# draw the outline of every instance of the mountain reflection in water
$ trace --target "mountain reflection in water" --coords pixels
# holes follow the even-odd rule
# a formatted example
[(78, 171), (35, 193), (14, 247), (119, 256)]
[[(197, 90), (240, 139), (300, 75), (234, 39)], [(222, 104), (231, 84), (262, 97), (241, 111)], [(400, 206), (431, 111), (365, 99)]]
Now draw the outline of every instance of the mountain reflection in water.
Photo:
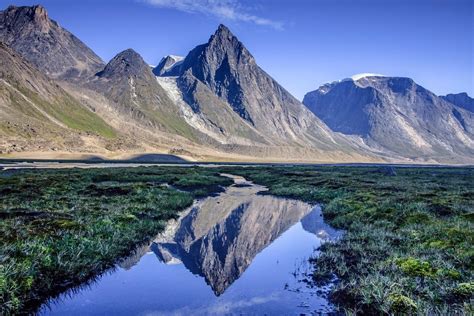
[(323, 222), (319, 207), (313, 207), (306, 203), (294, 200), (278, 198), (268, 195), (257, 195), (258, 192), (266, 191), (264, 187), (256, 185), (242, 186), (243, 179), (237, 178), (237, 184), (231, 187), (224, 193), (216, 197), (211, 197), (199, 202), (186, 212), (176, 221), (168, 226), (167, 230), (156, 238), (152, 245), (151, 249), (161, 261), (169, 264), (182, 263), (193, 273), (202, 276), (211, 287), (216, 295), (222, 294), (246, 269), (257, 254), (289, 228), (301, 220), (304, 229), (324, 239), (334, 236), (338, 233)]
[(177, 220), (170, 221), (163, 232), (149, 245), (139, 248), (131, 256), (120, 263), (115, 271), (105, 275), (92, 285), (78, 291), (72, 295), (64, 295), (39, 312), (45, 315), (170, 315), (289, 314), (294, 314), (331, 311), (331, 307), (325, 298), (314, 289), (307, 288), (304, 282), (299, 282), (313, 269), (307, 259), (315, 254), (315, 250), (323, 241), (340, 236), (340, 232), (333, 229), (324, 223), (319, 206), (315, 206), (299, 201), (258, 194), (265, 191), (265, 187), (253, 184), (240, 177), (231, 176), (236, 183), (219, 195), (196, 201), (192, 207), (182, 212)]

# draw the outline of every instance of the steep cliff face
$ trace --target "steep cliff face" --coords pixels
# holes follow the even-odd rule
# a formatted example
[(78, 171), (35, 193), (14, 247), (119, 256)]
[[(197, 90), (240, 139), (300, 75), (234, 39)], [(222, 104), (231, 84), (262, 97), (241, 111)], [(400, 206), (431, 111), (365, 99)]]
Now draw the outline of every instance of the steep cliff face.
[(373, 76), (365, 76), (356, 80), (350, 79), (322, 86), (318, 90), (308, 93), (305, 97), (303, 103), (335, 131), (350, 135), (357, 135), (363, 137), (368, 145), (375, 149), (381, 150), (390, 155), (400, 155), (414, 159), (418, 158), (446, 162), (454, 161), (459, 162), (468, 162), (473, 160), (474, 150), (473, 116), (471, 112), (456, 106), (435, 95), (408, 78)]
[(64, 80), (77, 81), (90, 76), (100, 70), (103, 66), (102, 60), (89, 48), (75, 36), (63, 28), (56, 22), (50, 19), (45, 9), (41, 5), (29, 7), (20, 7), (10, 6), (5, 10), (0, 12), (0, 41), (5, 43), (16, 51), (24, 58), (30, 62), (46, 75), (52, 78)]

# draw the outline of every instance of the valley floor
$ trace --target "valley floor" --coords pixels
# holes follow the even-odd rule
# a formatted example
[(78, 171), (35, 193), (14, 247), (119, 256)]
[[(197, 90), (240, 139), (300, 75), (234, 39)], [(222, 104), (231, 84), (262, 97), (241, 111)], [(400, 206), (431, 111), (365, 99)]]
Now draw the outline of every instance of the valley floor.
[(232, 183), (231, 179), (219, 176), (221, 172), (239, 175), (270, 189), (265, 194), (288, 197), (314, 203), (322, 203), (325, 220), (333, 226), (346, 230), (344, 235), (338, 242), (325, 244), (319, 257), (313, 260), (315, 269), (310, 284), (319, 284), (338, 279), (330, 298), (343, 311), (369, 314), (392, 313), (450, 314), (458, 312), (468, 314), (473, 312), (474, 278), (474, 231), (473, 226), (474, 202), (474, 168), (398, 168), (374, 166), (350, 167), (336, 166), (218, 166), (214, 168), (163, 166), (154, 167), (44, 170), (9, 170), (0, 172), (0, 239), (2, 246), (0, 257), (0, 301), (2, 315), (35, 310), (46, 299), (83, 282), (89, 281), (112, 266), (136, 247), (146, 242), (162, 229), (167, 220), (178, 217), (179, 211), (191, 205), (194, 199), (219, 192)]

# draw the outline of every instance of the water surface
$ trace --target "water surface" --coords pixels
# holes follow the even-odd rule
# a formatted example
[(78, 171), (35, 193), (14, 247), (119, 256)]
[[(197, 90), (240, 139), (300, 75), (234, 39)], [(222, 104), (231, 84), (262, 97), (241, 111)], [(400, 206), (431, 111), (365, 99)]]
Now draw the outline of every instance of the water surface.
[(256, 194), (265, 190), (262, 186), (255, 185), (239, 177), (234, 177), (235, 184), (218, 196), (197, 201), (176, 220), (170, 221), (164, 232), (158, 235), (152, 243), (139, 249), (131, 256), (119, 264), (115, 270), (103, 276), (96, 282), (71, 294), (65, 294), (40, 310), (42, 315), (188, 315), (273, 314), (298, 315), (302, 313), (326, 312), (331, 310), (331, 306), (320, 292), (313, 288), (308, 288), (303, 281), (312, 270), (308, 260), (321, 243), (337, 237), (341, 234), (324, 223), (319, 206), (314, 206), (299, 201)]

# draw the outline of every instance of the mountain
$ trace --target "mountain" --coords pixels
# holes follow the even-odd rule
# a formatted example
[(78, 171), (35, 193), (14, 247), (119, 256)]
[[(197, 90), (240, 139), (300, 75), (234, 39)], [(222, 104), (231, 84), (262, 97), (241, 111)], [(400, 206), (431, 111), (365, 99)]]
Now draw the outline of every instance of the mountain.
[(426, 161), (459, 162), (472, 162), (474, 158), (474, 117), (473, 113), (448, 102), (419, 85), (409, 78), (366, 75), (327, 84), (305, 95), (303, 102), (310, 110), (318, 116), (332, 129), (337, 132), (362, 137), (370, 147), (393, 156), (402, 156), (414, 159), (420, 158)]
[[(167, 91), (174, 91), (175, 97), (186, 111), (188, 123), (217, 141), (219, 148), (226, 151), (234, 150), (252, 155), (291, 157), (329, 157), (333, 155), (345, 159), (352, 155), (371, 155), (354, 140), (333, 132), (301, 103), (258, 66), (253, 56), (227, 27), (221, 24), (207, 42), (191, 50), (184, 60), (176, 62), (166, 57), (153, 71), (159, 75), (158, 80), (162, 85), (168, 86)], [(165, 64), (170, 70), (163, 72)]]
[[(70, 97), (79, 109), (87, 109), (107, 124), (114, 132), (114, 138), (109, 138), (106, 142), (90, 139), (85, 142), (69, 142), (61, 147), (54, 144), (63, 136), (52, 136), (46, 132), (43, 136), (44, 140), (40, 148), (29, 146), (17, 146), (18, 142), (29, 144), (25, 135), (19, 133), (15, 142), (8, 143), (9, 152), (23, 152), (27, 149), (49, 152), (56, 150), (73, 153), (88, 152), (101, 155), (125, 155), (125, 158), (146, 152), (162, 153), (177, 152), (199, 156), (202, 152), (214, 154), (211, 148), (201, 148), (196, 140), (201, 134), (190, 127), (184, 121), (174, 103), (170, 101), (148, 66), (144, 67), (143, 59), (130, 49), (118, 55), (107, 65), (86, 45), (50, 18), (43, 6), (21, 7), (11, 6), (0, 12), (0, 41), (6, 41), (22, 57), (31, 63), (43, 77), (47, 76)], [(23, 115), (19, 125), (27, 125), (30, 118)], [(60, 135), (70, 133), (61, 129)], [(35, 76), (29, 80), (35, 84)], [(79, 133), (76, 138), (84, 139)], [(42, 128), (38, 133), (44, 133)]]
[(464, 93), (453, 94), (449, 94), (445, 96), (441, 96), (443, 99), (457, 106), (465, 109), (469, 111), (474, 112), (474, 98), (469, 97), (467, 93), (463, 92)]
[(95, 143), (107, 146), (107, 142), (115, 138), (117, 132), (101, 118), (88, 108), (82, 105), (53, 81), (42, 73), (35, 67), (6, 45), (0, 42), (0, 152), (7, 153), (14, 151), (49, 150), (57, 150), (66, 148), (77, 151), (81, 151), (88, 147), (87, 142), (93, 139)]
[(75, 36), (63, 28), (56, 22), (50, 19), (44, 7), (37, 5), (30, 7), (22, 7), (10, 6), (5, 10), (0, 12), (0, 40), (16, 51), (23, 57), (34, 65), (41, 71), (48, 76), (52, 78), (64, 80), (79, 80), (95, 73), (103, 67), (103, 62), (96, 54)]

